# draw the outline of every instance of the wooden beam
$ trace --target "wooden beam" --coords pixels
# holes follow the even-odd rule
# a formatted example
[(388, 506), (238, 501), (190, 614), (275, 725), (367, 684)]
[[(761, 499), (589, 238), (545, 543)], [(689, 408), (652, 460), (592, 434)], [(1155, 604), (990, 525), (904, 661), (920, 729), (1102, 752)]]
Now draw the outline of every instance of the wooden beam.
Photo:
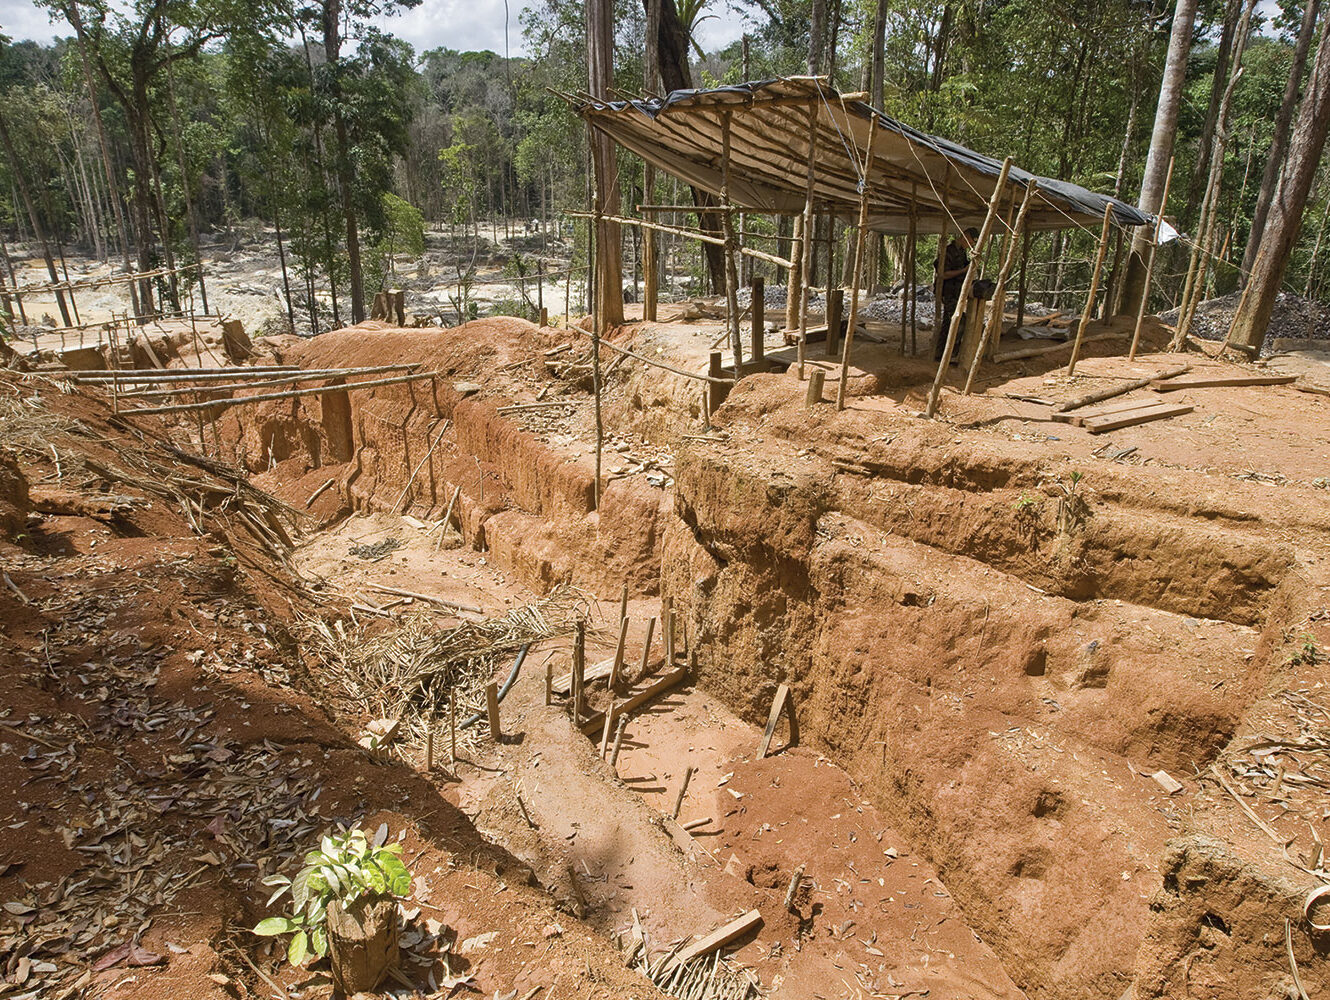
[(702, 956), (710, 954), (762, 925), (763, 921), (759, 911), (755, 909), (747, 912), (723, 925), (682, 950), (669, 961), (666, 966), (667, 971), (686, 964)]
[[(615, 719), (632, 711), (682, 682), (688, 674), (688, 667), (680, 667), (662, 676), (642, 690), (626, 699), (611, 710)], [(597, 712), (586, 720), (580, 722), (579, 727), (585, 735), (593, 735), (603, 723), (604, 712)]]
[(1171, 379), (1190, 371), (1192, 366), (1188, 364), (1153, 375), (1080, 396), (1061, 404), (1055, 408), (1054, 413), (1063, 413), (1150, 386), (1153, 382)]
[(1199, 377), (1190, 379), (1156, 380), (1151, 382), (1151, 387), (1157, 392), (1167, 392), (1186, 389), (1222, 387), (1285, 385), (1296, 381), (1297, 375), (1273, 375), (1265, 376)]
[(1102, 417), (1084, 419), (1083, 426), (1092, 433), (1099, 433), (1184, 414), (1192, 411), (1195, 407), (1185, 404), (1176, 405), (1159, 404), (1155, 406), (1132, 410), (1126, 413), (1112, 414)]

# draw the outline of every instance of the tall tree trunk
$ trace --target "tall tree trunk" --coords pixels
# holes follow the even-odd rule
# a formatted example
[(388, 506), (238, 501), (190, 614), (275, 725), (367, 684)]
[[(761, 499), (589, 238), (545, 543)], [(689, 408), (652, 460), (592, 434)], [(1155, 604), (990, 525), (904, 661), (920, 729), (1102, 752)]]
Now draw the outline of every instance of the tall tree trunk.
[(1228, 79), (1236, 26), (1243, 6), (1241, 0), (1227, 0), (1224, 10), (1224, 17), (1206, 114), (1199, 139), (1197, 160), (1187, 189), (1185, 207), (1182, 216), (1188, 219), (1195, 218), (1198, 202), (1208, 188), (1208, 184), (1215, 132), (1219, 119), (1219, 110), (1225, 85), (1220, 82)]
[[(600, 219), (596, 236), (597, 309), (603, 328), (621, 325), (624, 321), (620, 224)], [(587, 23), (588, 89), (593, 97), (606, 98), (613, 83), (613, 43), (614, 21), (613, 0), (589, 0), (586, 9)], [(596, 211), (604, 215), (618, 215), (621, 206), (614, 142), (608, 135), (591, 128), (589, 136), (595, 184)]]
[[(1162, 213), (1166, 207), (1160, 204), (1169, 161), (1172, 156), (1179, 105), (1181, 99), (1197, 4), (1197, 0), (1177, 0), (1167, 56), (1139, 201), (1140, 209), (1151, 214)], [(1151, 227), (1142, 225), (1135, 233), (1122, 295), (1122, 311), (1133, 314), (1148, 291), (1145, 287), (1145, 258)]]
[(1266, 161), (1239, 276), (1240, 285), (1244, 287), (1259, 250), (1271, 204), (1287, 152), (1292, 122), (1319, 13), (1319, 0), (1307, 0), (1288, 80), (1276, 121), (1270, 149)]
[(354, 202), (354, 177), (350, 154), (350, 143), (341, 96), (340, 36), (341, 0), (325, 0), (322, 12), (323, 41), (326, 61), (332, 72), (333, 90), (333, 120), (336, 149), (335, 166), (346, 233), (346, 245), (352, 306), (352, 324), (362, 322), (365, 318), (363, 280), (357, 215)]
[(1290, 258), (1298, 237), (1307, 200), (1312, 187), (1330, 127), (1330, 32), (1322, 32), (1310, 78), (1299, 110), (1287, 161), (1271, 204), (1262, 242), (1264, 251), (1256, 262), (1250, 277), (1250, 285), (1234, 319), (1230, 335), (1232, 341), (1256, 349), (1262, 343)]
[[(41, 248), (51, 282), (58, 283), (60, 278), (56, 269), (50, 246), (38, 215), (13, 144), (4, 118), (0, 115), (0, 143), (10, 164), (35, 237)], [(64, 326), (71, 326), (73, 322), (63, 291), (56, 290), (55, 295)]]
[(826, 20), (827, 16), (827, 0), (812, 0), (807, 63), (809, 75), (822, 75), (824, 68), (824, 58), (825, 38), (827, 30)]
[(187, 220), (196, 267), (196, 277), (199, 285), (201, 301), (204, 313), (208, 312), (207, 292), (201, 253), (198, 227), (193, 198), (191, 192), (192, 181), (188, 172), (181, 137), (180, 119), (175, 96), (173, 71), (170, 62), (167, 67), (169, 110), (171, 116), (178, 163), (181, 173), (181, 185), (186, 207)]
[[(693, 88), (692, 74), (688, 62), (688, 38), (679, 16), (675, 0), (659, 0), (660, 29), (655, 39), (657, 47), (657, 65), (665, 92)], [(702, 231), (719, 236), (721, 228), (718, 213), (705, 210), (716, 205), (714, 198), (709, 193), (691, 187), (692, 201), (699, 210), (699, 227)], [(721, 247), (710, 243), (701, 244), (712, 288), (724, 287), (724, 256)]]

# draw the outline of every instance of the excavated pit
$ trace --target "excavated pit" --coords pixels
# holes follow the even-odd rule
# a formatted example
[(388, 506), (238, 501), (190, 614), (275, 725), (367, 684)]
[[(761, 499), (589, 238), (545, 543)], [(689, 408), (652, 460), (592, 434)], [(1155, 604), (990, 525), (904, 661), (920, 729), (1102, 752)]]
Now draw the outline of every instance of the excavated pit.
[[(466, 546), (536, 593), (569, 582), (616, 601), (620, 590), (672, 602), (697, 658), (696, 690), (680, 704), (713, 723), (721, 710), (747, 735), (764, 721), (779, 683), (791, 686), (804, 746), (820, 754), (938, 880), (985, 955), (952, 953), (934, 996), (1181, 997), (1203, 982), (1212, 997), (1283, 996), (1290, 983), (1283, 918), (1294, 920), (1293, 945), (1309, 995), (1330, 985), (1325, 945), (1299, 918), (1309, 875), (1284, 861), (1210, 774), (1238, 744), (1268, 734), (1281, 695), (1321, 685), (1314, 655), (1300, 675), (1289, 649), (1330, 639), (1324, 612), (1330, 513), (1315, 479), (1329, 450), (1326, 400), (1285, 389), (1236, 390), (1180, 428), (1157, 425), (1114, 436), (1140, 449), (1134, 460), (1108, 458), (1088, 433), (1038, 419), (1020, 393), (1075, 394), (1066, 378), (1006, 365), (1002, 394), (948, 398), (942, 423), (917, 419), (927, 365), (907, 359), (855, 379), (847, 411), (806, 407), (794, 372), (744, 378), (704, 430), (697, 383), (638, 365), (621, 365), (608, 381), (604, 422), (614, 432), (599, 509), (595, 507), (592, 417), (584, 370), (560, 368), (586, 341), (517, 320), (485, 320), (454, 330), (397, 330), (378, 323), (276, 346), (281, 361), (319, 368), (412, 361), (438, 376), (407, 385), (231, 408), (218, 424), (236, 459), (285, 500), (308, 509), (329, 527), (355, 513), (439, 519), (448, 508)], [(506, 755), (526, 775), (547, 740), (574, 782), (602, 767), (586, 741), (567, 739), (532, 687), (517, 689), (529, 735)], [(510, 848), (553, 886), (566, 817), (556, 799), (526, 832), (492, 790), (476, 789)], [(701, 371), (714, 327), (659, 324), (631, 332), (635, 348)], [(829, 805), (810, 794), (766, 805), (817, 828), (801, 849), (814, 858), (837, 850)], [(792, 856), (736, 858), (753, 897), (720, 894), (726, 904), (771, 903)], [(756, 788), (764, 766), (736, 743), (696, 750), (709, 725), (698, 723), (689, 751), (714, 768), (739, 759)], [(1135, 365), (1103, 356), (1082, 362), (1092, 380), (1168, 367), (1169, 358), (1152, 354)], [(564, 806), (586, 810), (627, 808), (621, 795), (587, 791)], [(713, 879), (671, 857), (664, 882)], [(652, 774), (650, 752), (670, 728), (660, 725), (635, 753)], [(894, 952), (875, 964), (884, 977), (912, 960)], [(775, 995), (817, 995), (797, 976)], [(1172, 796), (1150, 775), (1162, 771), (1184, 785)], [(1259, 430), (1240, 411), (1271, 413)], [(1308, 837), (1286, 810), (1288, 837)], [(898, 902), (887, 890), (874, 903), (889, 912)], [(726, 911), (702, 890), (698, 907)], [(838, 938), (839, 919), (815, 932)], [(798, 929), (772, 922), (784, 940)]]

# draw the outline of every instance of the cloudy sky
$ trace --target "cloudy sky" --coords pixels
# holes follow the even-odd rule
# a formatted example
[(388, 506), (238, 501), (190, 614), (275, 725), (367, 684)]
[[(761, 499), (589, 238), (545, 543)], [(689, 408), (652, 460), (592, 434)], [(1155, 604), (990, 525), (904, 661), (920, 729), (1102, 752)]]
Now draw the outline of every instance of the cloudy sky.
[[(418, 51), (443, 46), (460, 50), (489, 49), (503, 54), (505, 45), (505, 0), (423, 0), (419, 6), (401, 16), (382, 20), (381, 26), (412, 44)], [(70, 33), (62, 24), (52, 25), (46, 11), (25, 0), (0, 0), (0, 32), (16, 39), (50, 40), (58, 35)], [(740, 16), (727, 10), (727, 4), (714, 3), (717, 18), (704, 21), (698, 30), (703, 49), (713, 50), (739, 38), (744, 29)], [(523, 53), (523, 40), (518, 19), (524, 0), (510, 0), (507, 19), (509, 49), (514, 56)]]

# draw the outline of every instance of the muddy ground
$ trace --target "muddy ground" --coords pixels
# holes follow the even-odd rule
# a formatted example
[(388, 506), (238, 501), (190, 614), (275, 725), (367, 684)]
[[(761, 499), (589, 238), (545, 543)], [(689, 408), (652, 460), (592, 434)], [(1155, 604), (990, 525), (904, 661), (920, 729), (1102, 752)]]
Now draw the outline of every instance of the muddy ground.
[[(1308, 996), (1327, 986), (1326, 941), (1301, 913), (1305, 893), (1321, 882), (1330, 718), (1325, 675), (1330, 404), (1313, 367), (1294, 385), (1186, 390), (1189, 414), (1097, 435), (1051, 418), (1054, 403), (1187, 362), (1195, 375), (1261, 371), (1195, 354), (1122, 357), (1123, 340), (1094, 340), (1071, 379), (1058, 352), (984, 367), (972, 397), (946, 386), (939, 420), (920, 419), (933, 366), (887, 342), (860, 344), (844, 410), (806, 402), (796, 365), (744, 377), (706, 422), (700, 382), (606, 352), (604, 487), (597, 506), (589, 343), (579, 332), (498, 318), (447, 331), (366, 324), (314, 338), (259, 341), (260, 358), (316, 368), (412, 362), (432, 378), (351, 392), (349, 438), (335, 393), (233, 406), (208, 418), (116, 416), (108, 397), (46, 375), (5, 378), (3, 497), (6, 644), (0, 769), (12, 838), (0, 859), (5, 995), (207, 996), (327, 995), (326, 972), (292, 970), (246, 928), (266, 913), (260, 877), (286, 865), (334, 820), (389, 827), (414, 867), (403, 995), (655, 996), (641, 965), (751, 909), (763, 923), (727, 947), (727, 989), (780, 997), (1295, 997), (1285, 932)], [(384, 705), (348, 692), (344, 666), (311, 623), (369, 641), (544, 607), (558, 623), (532, 646), (501, 710), (503, 738), (473, 726), (453, 762), (438, 717), (432, 772), (418, 714), (387, 756), (356, 745)], [(622, 590), (628, 590), (624, 696), (688, 664), (687, 677), (629, 715), (617, 761), (571, 723), (569, 699), (545, 683), (570, 669), (573, 618), (587, 622), (589, 664), (614, 656)], [(614, 343), (687, 372), (702, 372), (722, 327), (677, 317), (615, 332)], [(789, 685), (800, 734), (779, 723), (769, 758), (757, 752), (779, 684)], [(661, 631), (669, 609), (676, 614), (676, 662), (668, 664)], [(588, 690), (590, 714), (612, 703), (603, 679)], [(831, 400), (837, 373), (813, 344), (805, 365), (826, 368)], [(511, 653), (488, 667), (497, 682), (509, 675)], [(480, 610), (458, 611), (382, 586)], [(233, 485), (232, 467), (264, 494)], [(1168, 338), (1151, 324), (1147, 351)]]

